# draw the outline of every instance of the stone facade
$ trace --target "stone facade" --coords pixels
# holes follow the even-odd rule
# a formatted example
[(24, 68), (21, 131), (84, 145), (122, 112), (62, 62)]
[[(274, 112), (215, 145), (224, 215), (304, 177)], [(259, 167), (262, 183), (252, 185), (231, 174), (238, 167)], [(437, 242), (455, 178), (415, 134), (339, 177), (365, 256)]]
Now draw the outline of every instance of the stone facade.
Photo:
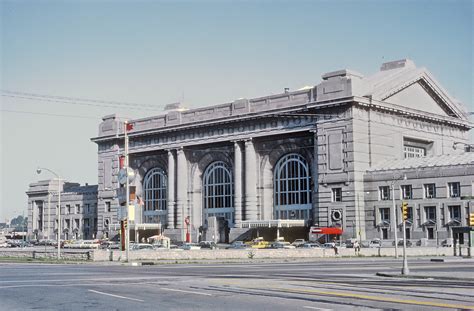
[[(92, 239), (96, 237), (97, 233), (97, 185), (92, 185), (79, 186), (81, 184), (62, 181), (59, 184), (59, 188), (61, 192), (61, 239)], [(57, 213), (58, 210), (58, 179), (52, 179), (30, 184), (29, 190), (27, 191), (28, 199), (28, 235), (30, 239), (38, 240), (41, 239), (57, 239), (58, 220)]]
[[(299, 226), (342, 226), (345, 238), (357, 236), (363, 240), (381, 236), (381, 227), (377, 221), (377, 210), (380, 205), (377, 201), (379, 182), (391, 181), (394, 173), (382, 173), (373, 171), (381, 162), (419, 156), (428, 159), (438, 156), (462, 154), (462, 150), (452, 148), (455, 143), (468, 144), (468, 131), (472, 128), (463, 105), (452, 98), (425, 68), (419, 68), (409, 59), (382, 64), (379, 72), (367, 77), (350, 70), (342, 70), (324, 74), (319, 85), (274, 95), (251, 99), (239, 99), (229, 103), (189, 110), (180, 109), (178, 105), (158, 116), (128, 121), (134, 127), (127, 132), (129, 139), (129, 163), (135, 174), (131, 186), (136, 188), (136, 223), (161, 223), (166, 235), (175, 240), (184, 240), (188, 229), (194, 242), (200, 239), (225, 241), (243, 237), (250, 227), (271, 226), (273, 220), (301, 221)], [(97, 137), (91, 139), (98, 145), (97, 236), (101, 237), (116, 233), (117, 224), (126, 214), (119, 202), (120, 185), (117, 178), (121, 157), (124, 153), (124, 123), (114, 115), (104, 116)], [(472, 173), (460, 178), (463, 185), (472, 182)], [(424, 235), (414, 230), (413, 236), (422, 239)], [(432, 182), (440, 185), (447, 180), (442, 178)], [(363, 195), (369, 190), (373, 196)], [(462, 203), (464, 214), (467, 205)], [(452, 172), (449, 164), (445, 170)]]
[[(358, 196), (365, 191), (364, 175), (376, 164), (387, 159), (404, 159), (405, 148), (412, 148), (426, 157), (460, 153), (452, 148), (454, 142), (467, 143), (470, 125), (464, 107), (447, 93), (425, 68), (418, 68), (409, 59), (383, 64), (380, 71), (367, 78), (348, 69), (324, 74), (321, 84), (291, 92), (252, 99), (241, 99), (225, 104), (189, 110), (172, 110), (163, 115), (131, 121), (133, 128), (128, 134), (130, 141), (130, 165), (137, 175), (133, 184), (137, 189), (137, 194), (145, 199), (145, 214), (153, 215), (147, 211), (146, 194), (143, 188), (147, 172), (158, 167), (167, 181), (166, 205), (154, 207), (167, 214), (159, 220), (166, 228), (165, 233), (177, 239), (184, 239), (185, 219), (190, 218), (190, 229), (193, 240), (203, 237), (209, 227), (209, 215), (218, 215), (230, 229), (232, 237), (238, 237), (246, 223), (282, 218), (305, 220), (305, 225), (342, 226), (349, 237), (357, 230), (362, 239), (378, 236), (378, 229), (373, 220), (374, 207), (364, 198)], [(120, 209), (115, 191), (119, 186), (116, 177), (119, 166), (119, 156), (123, 154), (123, 123), (112, 115), (104, 117), (99, 129), (99, 136), (91, 139), (98, 144), (99, 156), (99, 233), (103, 228), (103, 219), (117, 220), (116, 209)], [(218, 200), (216, 195), (209, 197), (206, 170), (220, 164), (223, 172), (231, 177), (231, 202), (220, 204), (222, 213), (211, 213), (209, 200)], [(279, 161), (289, 155), (289, 165), (307, 164), (308, 172), (301, 175), (296, 167), (282, 166), (292, 176), (275, 177)], [(104, 202), (111, 202), (112, 213), (104, 213)], [(310, 192), (309, 199), (295, 199), (292, 195), (303, 196)], [(142, 221), (158, 221), (150, 216)], [(335, 212), (340, 212), (338, 219), (333, 218)], [(224, 230), (221, 222), (218, 230)]]

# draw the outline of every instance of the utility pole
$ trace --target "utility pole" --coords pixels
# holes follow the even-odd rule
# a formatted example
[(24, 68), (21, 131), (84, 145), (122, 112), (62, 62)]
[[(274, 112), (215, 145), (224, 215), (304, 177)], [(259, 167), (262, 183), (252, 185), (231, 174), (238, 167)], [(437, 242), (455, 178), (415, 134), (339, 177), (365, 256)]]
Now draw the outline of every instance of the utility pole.
[(392, 198), (392, 205), (393, 203), (392, 212), (393, 221), (394, 225), (393, 226), (394, 230), (395, 248), (395, 258), (398, 258), (398, 239), (397, 235), (398, 225), (397, 220), (396, 205), (395, 200), (394, 187), (395, 179), (393, 179), (391, 184)]
[(128, 147), (129, 149), (128, 127), (128, 121), (124, 121), (124, 136), (125, 140), (124, 144), (125, 156), (125, 162), (124, 164), (126, 172), (126, 212), (125, 221), (126, 219), (125, 225), (126, 223), (125, 232), (125, 238), (126, 258), (126, 262), (130, 261), (129, 260), (129, 240), (130, 236), (129, 225), (129, 211), (130, 197), (129, 199), (130, 193), (129, 176), (128, 172), (129, 168), (129, 152)]
[(403, 262), (402, 275), (407, 275), (409, 274), (409, 270), (407, 261), (406, 248), (406, 221), (408, 218), (408, 203), (406, 202), (402, 202), (402, 208), (403, 238)]

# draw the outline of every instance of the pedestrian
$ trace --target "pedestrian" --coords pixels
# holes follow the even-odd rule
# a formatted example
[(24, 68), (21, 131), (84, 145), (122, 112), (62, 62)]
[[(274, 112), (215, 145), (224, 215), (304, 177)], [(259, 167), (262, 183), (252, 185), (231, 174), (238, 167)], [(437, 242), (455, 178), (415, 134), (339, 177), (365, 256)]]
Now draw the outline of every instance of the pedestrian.
[(355, 254), (358, 256), (360, 253), (360, 245), (358, 241), (356, 240), (353, 245), (353, 246), (355, 250)]
[(333, 243), (333, 247), (335, 252), (335, 255), (338, 255), (338, 248), (336, 243)]

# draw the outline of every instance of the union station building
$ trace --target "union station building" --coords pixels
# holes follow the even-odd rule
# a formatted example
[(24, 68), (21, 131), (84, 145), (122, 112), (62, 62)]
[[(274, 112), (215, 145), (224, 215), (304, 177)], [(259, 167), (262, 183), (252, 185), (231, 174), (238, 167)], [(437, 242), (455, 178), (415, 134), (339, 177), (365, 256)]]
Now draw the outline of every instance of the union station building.
[[(472, 126), (465, 107), (449, 95), (427, 69), (417, 67), (410, 59), (383, 63), (379, 71), (369, 76), (345, 69), (324, 74), (318, 85), (293, 91), (286, 89), (279, 94), (249, 99), (243, 98), (227, 103), (194, 109), (184, 109), (178, 104), (172, 105), (161, 115), (127, 121), (134, 127), (127, 132), (129, 139), (129, 166), (135, 174), (130, 184), (134, 191), (134, 218), (129, 224), (136, 239), (159, 232), (176, 241), (183, 241), (188, 231), (192, 241), (211, 240), (224, 242), (252, 238), (261, 233), (306, 238), (310, 226), (342, 228), (345, 238), (393, 240), (395, 231), (401, 236), (401, 220), (400, 207), (403, 201), (409, 202), (410, 212), (407, 227), (408, 238), (424, 244), (451, 238), (450, 227), (466, 226), (472, 203), (474, 172), (474, 153), (470, 152), (468, 133)], [(98, 184), (96, 189), (96, 207), (90, 227), (96, 230), (95, 237), (111, 237), (117, 233), (119, 223), (126, 213), (120, 198), (123, 186), (118, 181), (121, 157), (124, 153), (124, 122), (112, 114), (103, 118), (97, 137), (91, 139), (98, 147)], [(29, 234), (46, 218), (37, 206), (47, 206), (43, 191), (31, 192), (35, 185), (31, 183), (29, 193)], [(50, 218), (55, 218), (56, 211), (52, 211)]]

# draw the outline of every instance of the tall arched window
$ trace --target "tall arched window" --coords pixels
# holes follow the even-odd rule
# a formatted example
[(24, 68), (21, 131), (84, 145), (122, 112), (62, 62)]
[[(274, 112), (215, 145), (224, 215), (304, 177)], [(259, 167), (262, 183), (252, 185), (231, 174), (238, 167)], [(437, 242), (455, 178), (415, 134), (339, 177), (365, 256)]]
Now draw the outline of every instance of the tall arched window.
[(144, 195), (144, 217), (146, 223), (157, 223), (166, 224), (167, 220), (167, 177), (165, 173), (162, 169), (158, 168), (154, 168), (147, 173), (144, 179), (143, 187)]
[(277, 163), (274, 170), (274, 219), (303, 219), (307, 220), (311, 218), (311, 211), (312, 207), (311, 200), (311, 177), (307, 162), (301, 155), (293, 153), (283, 156)]
[(206, 219), (213, 216), (220, 217), (224, 217), (228, 222), (230, 227), (234, 222), (233, 187), (233, 179), (231, 171), (224, 162), (218, 161), (209, 165), (205, 171), (203, 178), (203, 204), (204, 218)]

